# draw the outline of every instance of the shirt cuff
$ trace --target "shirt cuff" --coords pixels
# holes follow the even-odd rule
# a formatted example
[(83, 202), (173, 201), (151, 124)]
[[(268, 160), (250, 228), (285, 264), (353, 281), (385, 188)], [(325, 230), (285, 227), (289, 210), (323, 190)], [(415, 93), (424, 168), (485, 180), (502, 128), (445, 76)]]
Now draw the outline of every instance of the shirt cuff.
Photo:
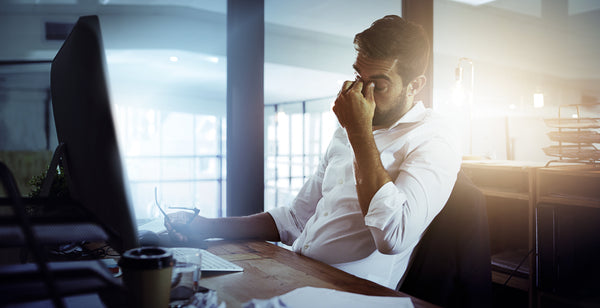
[(301, 233), (295, 222), (295, 220), (289, 208), (287, 207), (279, 207), (267, 211), (272, 217), (276, 225), (280, 238), (281, 242), (287, 245), (292, 245), (293, 243)]
[(406, 195), (398, 190), (394, 183), (390, 181), (383, 185), (376, 193), (371, 200), (367, 214), (365, 217), (365, 223), (367, 226), (376, 228), (382, 231), (389, 224), (389, 220), (396, 217), (396, 213), (400, 212), (407, 199)]

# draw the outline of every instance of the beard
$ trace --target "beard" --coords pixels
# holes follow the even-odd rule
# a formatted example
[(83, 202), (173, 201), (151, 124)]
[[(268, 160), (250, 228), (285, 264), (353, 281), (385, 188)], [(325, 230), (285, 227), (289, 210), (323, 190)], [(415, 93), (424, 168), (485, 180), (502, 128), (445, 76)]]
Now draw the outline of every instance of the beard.
[(400, 119), (404, 114), (408, 110), (406, 105), (407, 97), (406, 95), (407, 91), (407, 87), (404, 87), (401, 92), (399, 96), (394, 99), (394, 104), (387, 110), (382, 110), (376, 105), (372, 122), (372, 126), (377, 126), (388, 127)]

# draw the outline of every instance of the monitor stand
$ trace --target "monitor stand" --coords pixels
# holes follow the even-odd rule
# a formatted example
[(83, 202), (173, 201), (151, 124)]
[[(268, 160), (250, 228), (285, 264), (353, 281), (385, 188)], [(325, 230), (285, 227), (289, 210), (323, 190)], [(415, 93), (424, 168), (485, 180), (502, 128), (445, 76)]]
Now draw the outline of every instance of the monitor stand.
[(67, 187), (72, 187), (68, 164), (66, 150), (66, 146), (64, 143), (60, 143), (55, 150), (45, 177), (42, 183), (40, 190), (40, 198), (48, 198), (50, 193), (51, 188), (57, 175), (57, 169), (59, 166), (63, 168)]

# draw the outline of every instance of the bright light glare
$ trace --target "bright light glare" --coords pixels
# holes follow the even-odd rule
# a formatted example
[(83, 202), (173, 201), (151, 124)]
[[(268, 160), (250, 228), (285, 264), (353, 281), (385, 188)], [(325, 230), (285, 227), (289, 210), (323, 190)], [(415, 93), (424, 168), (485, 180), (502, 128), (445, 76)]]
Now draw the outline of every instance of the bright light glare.
[(177, 62), (179, 60), (178, 57), (174, 56), (170, 56), (169, 59), (171, 62)]
[(453, 0), (451, 1), (457, 2), (464, 3), (469, 5), (476, 6), (482, 5), (487, 3), (495, 1), (496, 0)]
[(278, 113), (277, 111), (276, 117), (276, 121), (283, 121), (287, 119), (287, 114), (285, 112), (281, 111), (279, 111)]
[(514, 104), (510, 104), (509, 107), (509, 109), (514, 110), (516, 109), (516, 105)]
[(576, 114), (572, 114), (572, 118), (578, 118), (578, 115)]
[(209, 57), (208, 56), (207, 61), (214, 63), (219, 63), (219, 58), (217, 57)]
[(537, 108), (542, 108), (544, 105), (544, 97), (543, 93), (535, 93), (534, 96), (534, 107)]
[(452, 100), (455, 105), (462, 106), (465, 100), (466, 96), (465, 89), (463, 88), (461, 83), (456, 83), (456, 85), (452, 92)]

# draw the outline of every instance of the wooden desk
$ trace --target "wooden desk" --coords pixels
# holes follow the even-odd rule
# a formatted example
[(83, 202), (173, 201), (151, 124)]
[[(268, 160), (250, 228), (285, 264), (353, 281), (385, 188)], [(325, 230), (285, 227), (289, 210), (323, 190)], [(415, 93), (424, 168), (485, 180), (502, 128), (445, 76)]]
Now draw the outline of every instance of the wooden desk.
[(536, 193), (537, 265), (537, 291), (536, 298), (538, 307), (600, 307), (600, 298), (598, 290), (600, 290), (598, 256), (600, 252), (600, 192), (600, 168), (587, 165), (571, 165), (569, 166), (557, 166), (537, 169)]
[[(258, 241), (215, 241), (208, 244), (207, 250), (228, 260), (244, 268), (244, 272), (220, 274), (210, 274), (204, 273), (199, 285), (217, 291), (220, 300), (225, 301), (228, 307), (240, 307), (243, 303), (255, 298), (265, 299), (284, 294), (300, 287), (308, 286), (334, 289), (342, 291), (378, 296), (386, 296), (407, 297), (407, 294), (393, 290), (370, 281), (359, 278), (321, 262), (311, 259), (270, 243)], [(438, 307), (417, 298), (411, 297), (414, 307)]]
[[(597, 278), (600, 273), (597, 260), (600, 244), (597, 236), (600, 232), (600, 189), (600, 168), (584, 165), (576, 165), (557, 162), (553, 167), (545, 167), (546, 163), (507, 161), (464, 161), (461, 167), (486, 197), (492, 259), (500, 260), (504, 251), (526, 251), (517, 258), (517, 263), (529, 252), (529, 271), (526, 277), (512, 276), (507, 285), (514, 288), (529, 292), (529, 307), (564, 306), (585, 306), (596, 307), (600, 302), (600, 298), (596, 295), (600, 285)], [(492, 281), (500, 285), (505, 283), (509, 274), (493, 269)], [(510, 262), (511, 267), (516, 267), (516, 263)]]
[[(508, 256), (510, 267), (516, 266), (522, 258), (528, 256), (529, 262), (522, 265), (521, 269), (526, 269), (526, 277), (512, 276), (506, 285), (530, 293), (529, 301), (532, 308), (534, 299), (532, 290), (535, 290), (535, 255), (527, 252), (534, 250), (536, 244), (535, 229), (535, 211), (536, 199), (535, 186), (536, 180), (535, 171), (546, 164), (542, 162), (493, 161), (463, 161), (462, 169), (482, 192), (486, 198), (486, 202), (490, 235), (490, 244), (492, 259), (497, 262)], [(504, 284), (510, 276), (506, 271), (492, 267), (492, 281), (500, 285)]]

